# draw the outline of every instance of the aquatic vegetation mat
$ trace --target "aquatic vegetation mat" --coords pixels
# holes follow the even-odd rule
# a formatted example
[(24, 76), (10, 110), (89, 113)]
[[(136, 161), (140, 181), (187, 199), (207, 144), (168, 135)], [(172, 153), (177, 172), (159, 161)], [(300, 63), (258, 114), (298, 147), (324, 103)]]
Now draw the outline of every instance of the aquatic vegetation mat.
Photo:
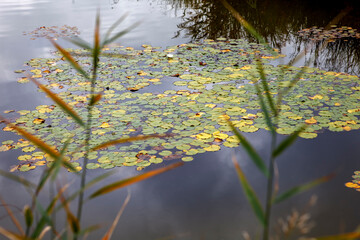
[(336, 25), (332, 25), (330, 29), (325, 29), (321, 26), (320, 28), (315, 26), (310, 28), (303, 29), (298, 32), (298, 35), (302, 37), (310, 40), (315, 42), (324, 40), (328, 42), (333, 42), (337, 40), (338, 39), (345, 38), (349, 39), (351, 38), (360, 39), (360, 33), (355, 29), (351, 27), (345, 26), (337, 27)]
[(353, 178), (352, 182), (347, 182), (345, 185), (346, 187), (355, 189), (355, 190), (360, 192), (360, 171), (355, 171), (353, 176), (351, 177)]
[(34, 40), (38, 38), (43, 38), (54, 39), (66, 37), (72, 37), (76, 36), (80, 34), (80, 32), (77, 27), (73, 26), (64, 25), (62, 26), (49, 26), (51, 27), (43, 26), (39, 27), (34, 30), (30, 32), (23, 32), (23, 35), (27, 35), (31, 37), (32, 38), (29, 39)]
[[(147, 166), (176, 158), (191, 162), (195, 154), (218, 151), (222, 146), (235, 147), (239, 145), (238, 139), (234, 136), (227, 122), (229, 119), (240, 131), (250, 133), (267, 128), (253, 83), (260, 79), (255, 60), (255, 53), (261, 56), (272, 95), (276, 96), (280, 89), (286, 88), (302, 68), (283, 66), (273, 66), (270, 61), (283, 56), (260, 45), (242, 40), (231, 40), (219, 39), (170, 47), (164, 50), (147, 45), (138, 50), (128, 47), (119, 46), (105, 49), (99, 64), (99, 76), (96, 87), (96, 92), (103, 92), (103, 98), (92, 110), (93, 123), (92, 128), (93, 138), (89, 145), (94, 146), (110, 140), (139, 135), (173, 133), (173, 137), (163, 138), (155, 138), (125, 144), (91, 152), (89, 156), (90, 162), (86, 167), (90, 169), (102, 168), (106, 169), (121, 166), (136, 166), (140, 170)], [(299, 136), (305, 138), (314, 138), (324, 129), (335, 131), (347, 131), (360, 128), (358, 117), (360, 110), (358, 102), (360, 98), (359, 78), (345, 73), (329, 72), (314, 68), (306, 68), (301, 75), (301, 79), (288, 95), (283, 98), (278, 133), (283, 134), (291, 134), (304, 124), (310, 125)], [(56, 105), (42, 105), (33, 110), (7, 111), (9, 118), (16, 117), (16, 124), (37, 135), (50, 144), (60, 148), (67, 138), (72, 137), (67, 155), (76, 169), (82, 169), (77, 160), (84, 156), (84, 132)], [(53, 58), (32, 59), (26, 63), (33, 78), (39, 79), (73, 107), (85, 119), (90, 82), (86, 82), (61, 56), (55, 54)], [(12, 170), (28, 171), (40, 165), (51, 164), (51, 158), (39, 151), (26, 140), (20, 139), (16, 141), (4, 141), (0, 147), (0, 152), (19, 148), (23, 153), (18, 158), (21, 162)], [(84, 68), (90, 71), (91, 59), (87, 51), (79, 49), (70, 50)], [(29, 81), (25, 76), (18, 79), (21, 84)], [(4, 127), (2, 131), (14, 131), (9, 127)], [(17, 70), (20, 74), (24, 70)]]

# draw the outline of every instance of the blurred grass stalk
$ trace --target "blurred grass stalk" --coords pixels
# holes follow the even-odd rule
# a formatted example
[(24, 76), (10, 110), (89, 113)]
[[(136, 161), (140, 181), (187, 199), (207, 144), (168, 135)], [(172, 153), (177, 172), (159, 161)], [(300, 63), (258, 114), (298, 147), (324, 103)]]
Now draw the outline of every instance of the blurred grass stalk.
[[(229, 121), (230, 127), (253, 162), (264, 175), (266, 178), (267, 183), (265, 205), (265, 211), (262, 207), (256, 193), (251, 186), (236, 159), (233, 155), (233, 163), (244, 192), (252, 208), (254, 213), (262, 225), (263, 230), (262, 237), (263, 240), (268, 240), (270, 237), (271, 213), (273, 205), (281, 202), (297, 194), (298, 194), (329, 180), (334, 177), (334, 174), (324, 176), (307, 183), (292, 188), (278, 195), (278, 183), (274, 181), (275, 176), (276, 158), (293, 144), (298, 137), (300, 133), (306, 129), (306, 125), (302, 125), (299, 129), (283, 140), (281, 143), (277, 144), (277, 128), (281, 109), (282, 99), (297, 83), (311, 60), (308, 60), (305, 65), (295, 76), (287, 87), (283, 88), (277, 87), (278, 92), (276, 97), (271, 95), (270, 90), (261, 60), (261, 56), (257, 55), (256, 59), (258, 75), (253, 77), (259, 79), (253, 83), (256, 89), (259, 102), (266, 121), (267, 126), (270, 131), (271, 137), (271, 141), (270, 146), (271, 154), (269, 158), (269, 166), (266, 167), (265, 162), (253, 147), (232, 123)], [(267, 48), (271, 49), (264, 38), (225, 0), (220, 0), (225, 8), (236, 18), (241, 25), (262, 44)], [(342, 239), (358, 239), (360, 236), (360, 232), (356, 232), (344, 234), (336, 236), (321, 237), (311, 239), (325, 239), (329, 240)], [(302, 52), (290, 62), (287, 66), (291, 66), (303, 56)], [(282, 71), (285, 71), (286, 67), (281, 67)]]
[[(112, 25), (106, 33), (103, 41), (100, 41), (100, 15), (98, 11), (96, 18), (93, 47), (85, 41), (79, 38), (68, 40), (77, 46), (85, 49), (91, 52), (91, 56), (93, 61), (91, 74), (88, 74), (77, 62), (70, 53), (59, 45), (54, 40), (50, 40), (54, 46), (84, 79), (91, 82), (90, 92), (89, 94), (90, 98), (87, 107), (87, 117), (84, 121), (77, 112), (56, 94), (34, 79), (30, 76), (26, 76), (33, 82), (82, 128), (84, 128), (85, 134), (85, 151), (82, 168), (80, 188), (67, 199), (64, 194), (69, 185), (62, 186), (58, 186), (57, 194), (53, 196), (48, 206), (44, 208), (38, 200), (38, 195), (49, 181), (55, 181), (60, 168), (64, 167), (73, 172), (78, 172), (71, 164), (66, 156), (68, 147), (71, 139), (68, 139), (59, 151), (53, 146), (48, 145), (45, 141), (30, 133), (0, 116), (0, 120), (2, 120), (21, 135), (27, 139), (33, 144), (51, 157), (53, 161), (49, 168), (45, 169), (37, 185), (23, 178), (2, 170), (0, 170), (0, 175), (18, 182), (26, 188), (32, 197), (32, 202), (31, 206), (25, 206), (23, 214), (25, 219), (26, 229), (23, 229), (13, 213), (2, 199), (3, 205), (6, 209), (10, 218), (17, 228), (19, 232), (18, 234), (0, 227), (0, 234), (10, 239), (28, 240), (42, 239), (49, 230), (58, 239), (76, 239), (81, 236), (85, 236), (99, 227), (93, 225), (86, 229), (81, 229), (81, 220), (84, 201), (84, 192), (95, 184), (112, 175), (114, 172), (106, 173), (86, 183), (86, 167), (88, 163), (88, 156), (90, 152), (118, 144), (143, 140), (150, 138), (169, 137), (173, 135), (165, 134), (142, 135), (119, 139), (115, 139), (92, 147), (89, 144), (91, 140), (92, 109), (95, 104), (101, 100), (102, 93), (95, 94), (95, 89), (99, 59), (102, 49), (108, 44), (112, 43), (138, 25), (138, 21), (124, 30), (112, 35), (112, 31), (125, 19), (126, 15), (122, 17)], [(147, 179), (183, 165), (182, 161), (168, 166), (160, 168), (126, 179), (103, 186), (92, 194), (89, 199), (104, 195), (118, 189)], [(57, 231), (54, 221), (52, 217), (58, 210), (64, 210), (67, 220), (67, 230)], [(110, 228), (102, 239), (106, 240), (110, 239), (117, 223), (125, 207), (130, 199), (129, 194)], [(78, 197), (77, 211), (76, 215), (70, 210), (69, 203)], [(34, 214), (40, 215), (35, 219)], [(59, 200), (60, 204), (56, 206)]]

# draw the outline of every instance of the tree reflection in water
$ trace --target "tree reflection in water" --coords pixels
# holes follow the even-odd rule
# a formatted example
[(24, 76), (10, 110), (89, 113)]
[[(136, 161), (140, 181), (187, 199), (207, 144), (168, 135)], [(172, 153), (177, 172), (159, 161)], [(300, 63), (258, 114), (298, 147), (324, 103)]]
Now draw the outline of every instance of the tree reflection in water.
[[(307, 52), (314, 53), (315, 58), (314, 65), (318, 67), (333, 71), (342, 71), (354, 74), (359, 74), (360, 68), (360, 40), (355, 38), (343, 38), (327, 44), (322, 50), (320, 41), (316, 42), (309, 45), (309, 39), (300, 37), (297, 31), (314, 26), (323, 27), (336, 23), (339, 26), (349, 26), (355, 29), (360, 28), (360, 1), (340, 1), (335, 4), (329, 4), (325, 1), (294, 0), (296, 1), (276, 0), (271, 1), (267, 0), (229, 0), (228, 2), (274, 47), (280, 49), (288, 44), (292, 44), (293, 51), (290, 55), (295, 56), (301, 52), (306, 47)], [(253, 42), (257, 40), (243, 28), (229, 13), (218, 0), (163, 0), (163, 3), (170, 5), (178, 12), (180, 8), (182, 12), (182, 22), (178, 26), (178, 30), (175, 35), (175, 38), (181, 35), (188, 37), (193, 41), (198, 41), (202, 39), (214, 39), (221, 37), (236, 39), (243, 38)]]

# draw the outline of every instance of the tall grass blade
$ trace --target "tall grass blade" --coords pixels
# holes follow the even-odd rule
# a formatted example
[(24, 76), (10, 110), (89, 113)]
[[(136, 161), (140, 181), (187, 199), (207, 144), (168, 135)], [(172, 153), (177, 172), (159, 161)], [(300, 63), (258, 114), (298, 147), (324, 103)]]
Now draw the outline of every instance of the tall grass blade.
[(228, 123), (235, 135), (239, 140), (242, 145), (254, 163), (265, 176), (268, 177), (269, 175), (268, 169), (267, 168), (263, 160), (252, 146), (246, 139), (238, 130), (229, 120)]
[(51, 175), (52, 172), (61, 166), (59, 158), (55, 159), (55, 160), (50, 167), (51, 168), (46, 169), (41, 177), (36, 189), (36, 193), (34, 194), (38, 195), (38, 194), (42, 189), (45, 184)]
[(306, 69), (306, 67), (302, 67), (301, 69), (294, 77), (290, 82), (290, 84), (281, 91), (279, 91), (279, 93), (277, 101), (277, 106), (280, 106), (282, 101), (283, 97), (288, 94), (291, 89), (296, 85), (301, 78), (301, 77), (304, 73)]
[(66, 162), (66, 158), (65, 160), (64, 156), (72, 138), (73, 137), (71, 137), (67, 139), (61, 149), (60, 152), (61, 157), (57, 158), (53, 164), (57, 163), (55, 164), (60, 166), (55, 166), (57, 167), (54, 170), (54, 174), (53, 172), (51, 180), (54, 182), (57, 176), (59, 171), (60, 171), (60, 167), (62, 164), (63, 166), (62, 162)]
[[(273, 123), (272, 122), (270, 114), (265, 103), (264, 98), (262, 94), (262, 92), (260, 88), (257, 80), (256, 80), (254, 86), (258, 97), (260, 106), (262, 111), (263, 111), (265, 119), (267, 125), (270, 130), (271, 134), (274, 136), (276, 133), (276, 131)], [(255, 80), (256, 78), (256, 76), (255, 75)]]
[(124, 202), (117, 215), (110, 228), (107, 232), (102, 239), (103, 240), (110, 240), (113, 232), (115, 229), (116, 225), (117, 225), (120, 218), (123, 212), (129, 201), (131, 196), (129, 192)]
[[(83, 192), (91, 187), (97, 183), (116, 173), (116, 171), (109, 171), (93, 179), (84, 185), (85, 186), (74, 193), (69, 197), (66, 200), (67, 203), (69, 203), (75, 199), (81, 192)], [(57, 208), (56, 211), (60, 209), (61, 208)]]
[(101, 100), (103, 93), (98, 93), (100, 94), (93, 95), (92, 94), (91, 99), (89, 104), (92, 106), (96, 104), (97, 102)]
[(257, 58), (256, 62), (257, 64), (257, 68), (259, 72), (261, 80), (262, 85), (264, 89), (266, 97), (269, 103), (269, 105), (272, 111), (275, 116), (278, 114), (276, 107), (274, 103), (274, 101), (270, 93), (270, 91), (268, 83), (267, 83), (265, 74), (263, 66), (260, 58)]
[(0, 233), (6, 237), (10, 240), (24, 240), (24, 237), (22, 236), (7, 230), (0, 226)]
[(259, 200), (251, 186), (248, 182), (240, 166), (237, 162), (234, 155), (233, 154), (233, 158), (232, 158), (234, 166), (241, 184), (243, 188), (245, 194), (249, 202), (252, 207), (255, 214), (260, 221), (262, 225), (265, 225), (265, 215)]
[(280, 143), (277, 147), (273, 152), (272, 155), (274, 158), (279, 156), (282, 152), (292, 145), (298, 137), (300, 133), (304, 131), (306, 128), (306, 126), (302, 126), (301, 128), (293, 133)]
[(22, 228), (20, 223), (15, 216), (11, 210), (8, 206), (6, 202), (0, 197), (0, 200), (2, 203), (7, 212), (7, 213), (10, 218), (21, 234), (22, 235), (24, 235), (25, 234), (23, 228)]
[(301, 69), (294, 77), (290, 82), (290, 83), (284, 90), (282, 94), (283, 95), (285, 95), (297, 84), (301, 77), (304, 73), (307, 67), (302, 67)]
[(55, 180), (55, 176), (56, 177), (58, 172), (61, 167), (62, 163), (63, 160), (63, 156), (69, 144), (69, 143), (70, 138), (68, 141), (66, 141), (60, 152), (60, 156), (56, 158), (52, 164), (49, 168), (45, 170), (37, 186), (35, 195), (39, 195), (38, 194), (42, 189), (45, 184), (49, 178), (51, 176), (52, 176), (52, 180)]
[(36, 225), (34, 230), (31, 236), (33, 240), (34, 239), (37, 239), (42, 233), (46, 227), (46, 225), (47, 225), (54, 229), (53, 227), (53, 223), (49, 215), (50, 214), (46, 212), (41, 208), (40, 208), (38, 204), (38, 209), (41, 215), (41, 217), (37, 224)]
[(79, 174), (77, 169), (69, 162), (65, 160), (64, 160), (60, 163), (62, 163), (62, 165), (70, 171), (76, 174)]
[(26, 225), (28, 228), (32, 226), (33, 220), (33, 214), (31, 209), (27, 204), (24, 208), (24, 216)]
[(28, 77), (33, 82), (43, 91), (57, 104), (76, 122), (80, 125), (80, 126), (85, 127), (85, 124), (79, 115), (63, 100), (54, 93), (48, 89), (43, 85), (36, 81), (34, 78)]
[(273, 136), (276, 134), (276, 129), (275, 131), (274, 124), (272, 122), (269, 112), (265, 104), (265, 102), (259, 87), (257, 83), (255, 84), (255, 88), (256, 90), (258, 95), (259, 101), (262, 111), (263, 111), (266, 123), (270, 131)]
[(133, 24), (124, 30), (119, 32), (112, 37), (104, 40), (104, 42), (103, 42), (101, 47), (102, 47), (117, 40), (119, 38), (127, 33), (140, 24), (140, 22), (137, 22)]
[[(67, 184), (61, 188), (58, 192), (58, 193), (52, 200), (46, 209), (47, 210), (43, 210), (41, 206), (37, 204), (38, 209), (41, 214), (41, 217), (37, 224), (33, 233), (31, 237), (35, 239), (40, 236), (44, 228), (46, 223), (48, 223), (48, 225), (53, 226), (52, 221), (49, 215), (52, 213), (55, 207), (56, 203), (60, 197), (60, 196), (70, 185), (71, 184)], [(58, 234), (56, 231), (55, 234)]]
[(109, 38), (112, 32), (120, 23), (124, 21), (124, 20), (128, 15), (128, 13), (126, 13), (121, 17), (110, 27), (106, 33), (104, 38), (105, 40)]
[(152, 134), (150, 135), (141, 135), (125, 138), (114, 140), (109, 141), (96, 146), (91, 149), (93, 151), (106, 148), (107, 147), (114, 145), (126, 143), (135, 141), (144, 140), (152, 138), (157, 138), (170, 137), (174, 135), (170, 134)]
[(61, 201), (67, 216), (67, 221), (73, 233), (76, 234), (80, 231), (80, 225), (79, 221), (71, 211), (68, 205), (68, 200), (67, 202), (64, 196), (62, 191), (60, 194), (60, 199)]
[(49, 40), (52, 42), (52, 43), (65, 58), (75, 69), (76, 70), (87, 79), (90, 79), (87, 73), (83, 69), (75, 60), (70, 54), (69, 52), (64, 49), (59, 45), (52, 39)]
[(4, 121), (5, 123), (15, 130), (24, 137), (38, 147), (55, 159), (60, 156), (60, 153), (54, 149), (37, 137), (29, 133), (23, 129), (10, 122), (6, 119), (1, 116), (0, 115), (0, 120)]
[(74, 44), (75, 45), (76, 45), (87, 50), (92, 50), (92, 48), (89, 43), (82, 39), (78, 37), (75, 37), (71, 38), (66, 38), (64, 39)]
[(27, 180), (22, 177), (17, 176), (6, 171), (0, 169), (0, 175), (1, 175), (9, 179), (17, 182), (21, 184), (30, 189), (35, 189), (36, 187), (37, 186), (33, 183)]
[[(99, 59), (98, 58), (101, 50), (100, 45), (100, 16), (99, 9), (96, 16), (95, 28), (94, 33), (94, 40), (93, 57), (93, 72), (96, 73), (97, 68)], [(93, 77), (93, 81), (95, 80)]]
[(314, 180), (304, 184), (294, 187), (287, 191), (281, 194), (277, 197), (275, 198), (274, 203), (279, 203), (297, 194), (301, 193), (310, 189), (320, 184), (328, 181), (332, 179), (335, 175), (334, 173), (327, 175)]
[(39, 236), (38, 239), (41, 239), (39, 240), (43, 239), (46, 233), (52, 229), (50, 228), (52, 227), (48, 226), (46, 227), (45, 227)]
[(91, 226), (90, 226), (86, 228), (81, 230), (78, 234), (78, 236), (83, 236), (82, 240), (83, 238), (83, 240), (87, 239), (88, 234), (92, 232), (101, 228), (101, 225), (93, 225)]
[(123, 187), (139, 182), (160, 174), (178, 167), (183, 165), (185, 163), (181, 162), (178, 162), (162, 168), (156, 169), (140, 175), (112, 183), (101, 188), (91, 195), (90, 198), (94, 198), (108, 193), (116, 190)]

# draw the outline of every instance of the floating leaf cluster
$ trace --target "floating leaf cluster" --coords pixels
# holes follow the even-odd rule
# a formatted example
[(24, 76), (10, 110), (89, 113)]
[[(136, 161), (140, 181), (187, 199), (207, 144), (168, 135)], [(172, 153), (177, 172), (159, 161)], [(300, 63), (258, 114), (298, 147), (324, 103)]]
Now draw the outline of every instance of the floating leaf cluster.
[[(100, 58), (99, 75), (95, 92), (103, 92), (102, 98), (94, 107), (92, 112), (93, 122), (91, 147), (110, 140), (139, 135), (173, 133), (174, 137), (164, 138), (155, 138), (109, 147), (108, 149), (90, 152), (89, 158), (92, 162), (87, 165), (88, 169), (102, 168), (106, 169), (121, 166), (136, 166), (140, 170), (149, 165), (172, 159), (193, 160), (193, 156), (199, 153), (219, 151), (221, 146), (234, 147), (239, 146), (239, 140), (234, 136), (227, 122), (229, 119), (240, 131), (251, 133), (268, 127), (260, 108), (254, 84), (260, 77), (254, 60), (255, 54), (260, 55), (263, 61), (268, 63), (263, 66), (268, 79), (271, 94), (276, 96), (279, 89), (287, 87), (296, 74), (303, 70), (297, 67), (275, 66), (269, 64), (270, 60), (280, 57), (261, 45), (240, 40), (229, 40), (219, 39), (170, 47), (164, 50), (147, 45), (143, 45), (141, 50), (125, 47), (119, 47), (104, 49), (104, 55)], [(347, 131), (360, 128), (358, 117), (360, 110), (358, 103), (360, 96), (359, 78), (344, 73), (328, 72), (314, 68), (306, 68), (299, 81), (290, 94), (284, 96), (279, 123), (278, 134), (291, 134), (305, 123), (309, 126), (299, 135), (304, 138), (313, 138), (324, 129), (335, 131)], [(16, 124), (37, 135), (50, 144), (60, 149), (65, 140), (72, 137), (67, 156), (78, 170), (82, 169), (76, 161), (84, 156), (84, 135), (81, 128), (76, 128), (74, 122), (55, 105), (42, 105), (31, 111), (27, 110), (7, 113), (11, 116), (17, 117)], [(27, 63), (34, 78), (43, 79), (46, 84), (77, 111), (81, 117), (86, 118), (86, 107), (89, 100), (88, 91), (90, 83), (86, 81), (72, 69), (70, 65), (60, 57), (32, 59)], [(22, 162), (17, 168), (23, 171), (51, 162), (51, 158), (41, 153), (27, 141), (20, 139), (16, 142), (10, 141), (3, 142), (0, 151), (20, 148), (24, 154), (17, 158)], [(72, 51), (81, 65), (89, 70), (91, 63), (89, 55), (86, 51), (78, 49)], [(4, 127), (3, 131), (11, 131), (11, 127)]]
[(337, 39), (344, 38), (353, 38), (360, 39), (360, 33), (356, 31), (358, 30), (347, 26), (337, 27), (336, 25), (332, 25), (330, 29), (325, 29), (321, 26), (320, 28), (315, 26), (310, 28), (303, 29), (298, 32), (299, 36), (306, 38), (312, 41), (322, 41), (324, 40), (328, 42), (333, 42)]
[(346, 187), (356, 189), (354, 190), (360, 191), (360, 171), (355, 171), (353, 177), (352, 175), (353, 179), (352, 182), (347, 182), (345, 185)]
[(66, 25), (62, 25), (64, 26), (53, 26), (49, 27), (43, 26), (39, 27), (34, 30), (30, 32), (25, 32), (22, 34), (31, 36), (31, 40), (36, 40), (34, 39), (39, 38), (43, 37), (48, 38), (55, 39), (63, 37), (73, 37), (79, 35), (80, 33), (77, 27), (73, 26), (73, 27)]

